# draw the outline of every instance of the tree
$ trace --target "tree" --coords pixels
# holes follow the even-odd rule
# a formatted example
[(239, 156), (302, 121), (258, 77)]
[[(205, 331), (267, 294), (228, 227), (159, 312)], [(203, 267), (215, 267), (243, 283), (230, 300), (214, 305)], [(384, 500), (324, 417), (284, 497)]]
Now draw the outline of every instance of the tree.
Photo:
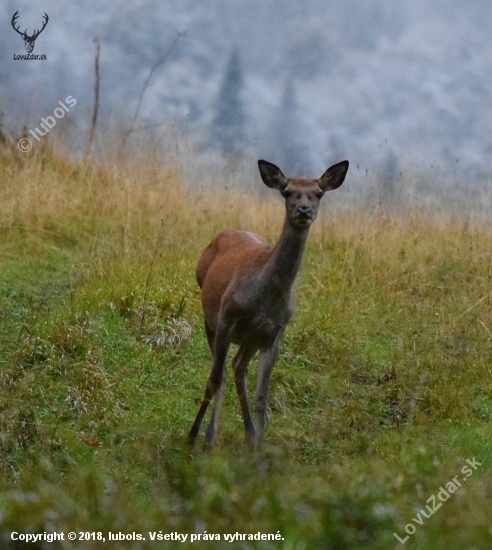
[(387, 154), (382, 167), (381, 181), (380, 202), (382, 204), (395, 206), (395, 202), (397, 201), (397, 191), (401, 191), (397, 188), (399, 168), (398, 158), (395, 152), (391, 148)]
[(212, 133), (215, 141), (224, 155), (238, 155), (242, 153), (244, 149), (246, 140), (245, 135), (245, 117), (243, 104), (241, 95), (243, 87), (243, 77), (238, 50), (234, 50), (231, 55), (227, 64), (216, 107), (216, 113), (212, 123)]
[(280, 150), (280, 156), (279, 163), (286, 174), (295, 175), (303, 172), (308, 173), (311, 167), (309, 150), (306, 144), (306, 137), (307, 131), (298, 113), (299, 109), (295, 89), (291, 78), (289, 78), (285, 83), (278, 113), (277, 122), (275, 130), (275, 144)]

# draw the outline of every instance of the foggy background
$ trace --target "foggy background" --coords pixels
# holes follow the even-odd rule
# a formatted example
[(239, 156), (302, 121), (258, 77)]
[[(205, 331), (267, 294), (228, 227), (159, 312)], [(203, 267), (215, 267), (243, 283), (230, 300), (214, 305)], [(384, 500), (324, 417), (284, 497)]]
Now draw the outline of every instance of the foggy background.
[[(391, 0), (288, 0), (203, 0), (145, 0), (101, 2), (55, 0), (36, 2), (5, 0), (0, 5), (0, 105), (4, 133), (18, 133), (39, 126), (42, 117), (52, 116), (58, 102), (70, 94), (78, 103), (50, 134), (69, 135), (69, 148), (75, 155), (83, 150), (91, 119), (94, 97), (94, 37), (99, 37), (101, 48), (101, 92), (99, 117), (93, 155), (110, 153), (109, 134), (116, 145), (130, 127), (140, 93), (152, 67), (162, 59), (147, 87), (131, 138), (134, 144), (150, 141), (168, 147), (183, 141), (194, 155), (208, 163), (223, 156), (253, 160), (264, 158), (279, 165), (287, 175), (302, 174), (318, 177), (330, 164), (348, 158), (353, 177), (378, 179), (389, 194), (395, 191), (408, 174), (429, 186), (469, 189), (472, 184), (488, 185), (491, 145), (492, 4), (484, 0)], [(11, 17), (18, 9), (20, 30), (41, 28), (44, 11), (49, 15), (49, 23), (37, 40), (33, 54), (47, 54), (47, 61), (13, 61), (13, 55), (26, 53), (22, 39), (11, 27)]]

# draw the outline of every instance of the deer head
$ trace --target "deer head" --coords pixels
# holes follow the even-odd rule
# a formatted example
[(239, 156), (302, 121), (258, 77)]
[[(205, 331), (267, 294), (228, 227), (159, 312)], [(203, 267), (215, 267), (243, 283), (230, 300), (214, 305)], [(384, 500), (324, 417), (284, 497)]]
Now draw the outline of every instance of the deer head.
[(278, 190), (285, 199), (287, 219), (292, 226), (298, 229), (307, 229), (316, 218), (321, 198), (328, 191), (336, 189), (342, 185), (349, 166), (348, 161), (343, 161), (331, 167), (317, 180), (305, 178), (286, 178), (280, 169), (276, 165), (260, 159), (258, 163), (262, 180), (269, 187)]
[(19, 31), (19, 26), (17, 27), (15, 26), (17, 18), (19, 17), (18, 10), (14, 14), (11, 23), (15, 31), (20, 34), (24, 41), (27, 53), (31, 53), (34, 49), (35, 41), (39, 35), (45, 28), (49, 19), (48, 15), (45, 12), (44, 16), (43, 25), (40, 30), (34, 30), (33, 34), (30, 37), (27, 33), (27, 29), (23, 32)]

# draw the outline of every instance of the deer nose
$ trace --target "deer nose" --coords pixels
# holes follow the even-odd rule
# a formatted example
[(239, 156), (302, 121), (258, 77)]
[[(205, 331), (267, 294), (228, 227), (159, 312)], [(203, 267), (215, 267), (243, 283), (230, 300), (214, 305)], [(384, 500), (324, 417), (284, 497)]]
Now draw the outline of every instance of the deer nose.
[(312, 210), (310, 206), (306, 205), (299, 205), (297, 208), (298, 213), (305, 217), (309, 217), (312, 213)]

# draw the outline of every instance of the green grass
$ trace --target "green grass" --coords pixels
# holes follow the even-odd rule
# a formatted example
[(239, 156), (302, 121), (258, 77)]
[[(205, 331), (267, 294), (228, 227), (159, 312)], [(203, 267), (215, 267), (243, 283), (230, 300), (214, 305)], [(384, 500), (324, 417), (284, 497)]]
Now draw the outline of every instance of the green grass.
[[(149, 540), (148, 532), (221, 534), (221, 541), (194, 543), (212, 548), (375, 549), (401, 547), (392, 533), (405, 537), (405, 529), (430, 497), (460, 472), (466, 460), (474, 457), (482, 464), (405, 543), (406, 548), (486, 549), (492, 542), (490, 499), (492, 495), (492, 318), (490, 272), (492, 231), (441, 216), (436, 219), (415, 211), (408, 215), (335, 211), (326, 204), (327, 222), (316, 221), (298, 279), (298, 311), (282, 342), (282, 351), (272, 376), (264, 458), (248, 453), (243, 444), (243, 428), (234, 388), (229, 384), (216, 450), (209, 455), (190, 453), (183, 442), (195, 416), (211, 363), (201, 320), (200, 297), (193, 273), (200, 252), (219, 229), (232, 226), (255, 230), (275, 241), (282, 223), (282, 202), (232, 192), (216, 197), (185, 188), (175, 161), (161, 168), (151, 162), (118, 170), (87, 164), (71, 164), (47, 149), (30, 157), (4, 155), (0, 160), (0, 535), (1, 548), (24, 548), (10, 540), (10, 532), (62, 531), (143, 533), (146, 542), (81, 542), (72, 548), (159, 548), (163, 543)], [(283, 541), (226, 542), (223, 534), (281, 533)], [(179, 345), (156, 346), (158, 335), (180, 334), (183, 320), (192, 328)], [(193, 546), (188, 542), (165, 542), (166, 548)], [(28, 548), (57, 548), (56, 544), (35, 543)], [(250, 394), (254, 394), (254, 364), (250, 374)]]

